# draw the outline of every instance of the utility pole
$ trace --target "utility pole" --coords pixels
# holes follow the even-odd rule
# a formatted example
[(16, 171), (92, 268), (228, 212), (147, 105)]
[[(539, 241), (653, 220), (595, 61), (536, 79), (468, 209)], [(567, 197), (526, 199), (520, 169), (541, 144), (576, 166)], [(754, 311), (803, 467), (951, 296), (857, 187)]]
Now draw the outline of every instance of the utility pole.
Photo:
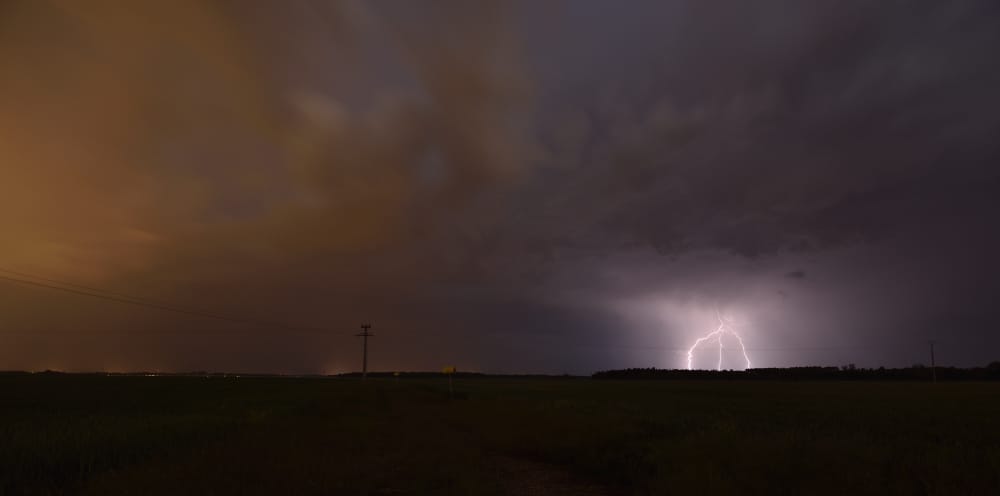
[(932, 382), (936, 382), (936, 372), (935, 355), (935, 351), (934, 349), (935, 345), (935, 341), (929, 341), (930, 346), (931, 358)]
[(372, 326), (368, 324), (361, 325), (362, 331), (361, 333), (354, 335), (363, 338), (363, 368), (362, 375), (363, 381), (367, 376), (367, 340), (369, 336), (374, 336), (374, 334), (370, 333), (369, 330)]

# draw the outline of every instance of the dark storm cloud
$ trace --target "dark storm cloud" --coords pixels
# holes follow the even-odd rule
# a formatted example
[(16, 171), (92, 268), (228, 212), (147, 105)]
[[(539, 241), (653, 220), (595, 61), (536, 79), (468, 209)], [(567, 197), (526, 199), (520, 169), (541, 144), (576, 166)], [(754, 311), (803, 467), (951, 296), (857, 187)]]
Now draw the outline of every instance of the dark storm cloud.
[(823, 9), (824, 15), (799, 15), (773, 3), (734, 8), (735, 23), (715, 9), (693, 8), (684, 19), (687, 51), (667, 54), (677, 58), (652, 71), (652, 83), (638, 84), (606, 109), (591, 107), (587, 119), (603, 126), (580, 140), (589, 151), (589, 163), (569, 175), (567, 209), (575, 209), (581, 198), (600, 198), (592, 207), (593, 220), (668, 252), (717, 247), (752, 256), (784, 249), (817, 248), (881, 236), (894, 229), (971, 211), (966, 193), (994, 180), (993, 165), (998, 150), (988, 137), (998, 126), (992, 89), (1000, 76), (997, 64), (989, 63), (989, 47), (997, 45), (996, 17), (985, 4), (913, 3), (906, 9), (851, 2)]
[[(997, 288), (984, 274), (996, 273), (990, 253), (999, 243), (992, 226), (996, 200), (998, 147), (991, 137), (1000, 127), (993, 88), (1000, 79), (1000, 67), (988, 55), (999, 44), (996, 6), (985, 2), (880, 4), (849, 2), (812, 9), (781, 2), (684, 9), (681, 41), (665, 36), (658, 66), (652, 57), (638, 58), (629, 74), (650, 74), (625, 80), (618, 96), (602, 106), (578, 98), (573, 104), (586, 108), (587, 135), (568, 149), (589, 151), (562, 190), (566, 216), (595, 227), (576, 240), (607, 248), (610, 239), (647, 246), (684, 264), (700, 264), (699, 276), (677, 277), (678, 268), (655, 270), (656, 264), (646, 259), (631, 268), (632, 273), (658, 273), (663, 281), (632, 285), (637, 294), (665, 287), (698, 288), (698, 281), (718, 273), (718, 263), (701, 263), (684, 254), (718, 249), (761, 260), (763, 267), (796, 253), (811, 254), (810, 266), (853, 273), (856, 280), (839, 291), (860, 293), (881, 286), (874, 299), (837, 304), (834, 295), (820, 318), (838, 321), (839, 328), (811, 332), (809, 323), (798, 332), (812, 340), (845, 335), (859, 342), (902, 340), (909, 343), (915, 336), (946, 335), (966, 351), (997, 334), (989, 326), (933, 325), (948, 320), (952, 307), (974, 313)], [(841, 252), (853, 245), (866, 246), (878, 261), (863, 263)], [(730, 287), (761, 277), (729, 271)], [(709, 288), (706, 297), (717, 300), (730, 290)], [(884, 319), (882, 331), (861, 331)], [(892, 354), (891, 346), (874, 353)], [(568, 121), (576, 127), (578, 111)]]
[[(443, 362), (508, 371), (584, 372), (607, 366), (678, 366), (670, 350), (685, 347), (713, 304), (752, 314), (754, 343), (832, 346), (878, 343), (859, 357), (874, 363), (913, 359), (884, 345), (947, 333), (959, 348), (997, 342), (980, 324), (987, 293), (997, 290), (993, 218), (997, 188), (1000, 67), (992, 53), (1000, 43), (1000, 15), (993, 1), (949, 2), (635, 2), (615, 9), (602, 2), (575, 2), (539, 8), (533, 4), (443, 2), (415, 5), (351, 2), (182, 2), (141, 8), (106, 1), (82, 9), (71, 3), (11, 2), (0, 25), (0, 102), (8, 110), (0, 120), (2, 252), (6, 265), (251, 317), (344, 331), (342, 336), (220, 326), (66, 298), (51, 300), (66, 313), (42, 315), (46, 294), (11, 289), (7, 327), (37, 330), (4, 348), (18, 367), (202, 368), (305, 371), (348, 369), (355, 366), (350, 331), (361, 320), (376, 320), (382, 368), (438, 368)], [(766, 364), (863, 360), (834, 353), (806, 356), (771, 355)], [(58, 333), (82, 321), (105, 332), (74, 346)], [(971, 350), (954, 361), (983, 359)], [(121, 353), (107, 354), (109, 338)]]
[[(905, 354), (889, 343), (945, 334), (967, 350), (994, 331), (975, 331), (982, 326), (930, 324), (949, 320), (953, 305), (973, 312), (997, 288), (983, 277), (983, 260), (999, 243), (992, 226), (996, 195), (998, 146), (990, 137), (1000, 129), (995, 91), (1000, 69), (989, 54), (1000, 43), (996, 7), (986, 2), (879, 4), (869, 2), (725, 4), (725, 8), (684, 2), (645, 4), (625, 13), (607, 13), (607, 26), (630, 22), (636, 33), (586, 33), (570, 49), (594, 54), (592, 72), (569, 66), (576, 79), (548, 87), (540, 139), (550, 153), (515, 210), (508, 238), (525, 238), (516, 254), (518, 267), (534, 261), (549, 275), (549, 284), (566, 270), (593, 275), (611, 268), (624, 275), (621, 285), (603, 279), (555, 283), (557, 293), (590, 284), (604, 288), (588, 296), (596, 301), (661, 292), (697, 295), (710, 302), (749, 299), (747, 285), (765, 284), (768, 267), (804, 257), (812, 274), (839, 270), (852, 275), (854, 283), (826, 281), (824, 286), (782, 290), (825, 294), (826, 307), (807, 319), (794, 307), (772, 335), (786, 334), (798, 343), (844, 340), (876, 347), (865, 352), (873, 362)], [(692, 255), (719, 250), (751, 259), (743, 270)], [(622, 256), (649, 247), (660, 256)], [(637, 18), (661, 19), (651, 27)], [(866, 300), (841, 295), (871, 294)]]

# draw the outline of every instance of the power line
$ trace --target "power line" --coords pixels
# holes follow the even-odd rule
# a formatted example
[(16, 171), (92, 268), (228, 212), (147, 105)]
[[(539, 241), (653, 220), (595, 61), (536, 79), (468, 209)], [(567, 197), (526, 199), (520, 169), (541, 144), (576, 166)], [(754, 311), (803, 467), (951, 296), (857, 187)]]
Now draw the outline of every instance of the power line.
[(127, 299), (156, 302), (148, 298), (124, 294), (104, 289), (79, 284), (50, 278), (45, 276), (22, 272), (0, 267), (0, 272), (22, 277), (26, 277), (60, 285), (72, 287), (119, 297)]
[(139, 297), (134, 297), (90, 287), (3, 269), (0, 269), (2, 272), (36, 278), (47, 282), (39, 282), (26, 279), (0, 275), (0, 280), (54, 290), (127, 304), (157, 309), (164, 311), (243, 324), (249, 324), (264, 327), (273, 327), (292, 331), (327, 332), (323, 329), (293, 326), (278, 323), (228, 316), (205, 311), (184, 308), (170, 304), (158, 302)]

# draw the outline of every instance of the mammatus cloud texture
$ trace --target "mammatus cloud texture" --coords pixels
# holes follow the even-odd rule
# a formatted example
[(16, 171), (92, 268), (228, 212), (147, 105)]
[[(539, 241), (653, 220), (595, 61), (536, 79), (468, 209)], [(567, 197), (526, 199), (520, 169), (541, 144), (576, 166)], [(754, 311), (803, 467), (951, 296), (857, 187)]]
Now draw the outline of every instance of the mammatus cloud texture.
[(495, 372), (574, 372), (629, 366), (679, 367), (691, 340), (713, 326), (715, 308), (733, 316), (759, 366), (818, 364), (907, 365), (925, 360), (926, 340), (937, 339), (943, 363), (969, 366), (995, 359), (1000, 337), (989, 311), (999, 273), (994, 213), (999, 185), (1000, 8), (988, 0), (946, 2), (696, 1), (666, 2), (469, 3), (315, 2), (6, 2), (0, 14), (0, 267), (280, 326), (212, 320), (0, 281), (0, 369), (133, 370), (344, 371), (358, 368), (357, 324), (373, 320), (372, 365), (379, 370), (436, 369), (444, 364)]

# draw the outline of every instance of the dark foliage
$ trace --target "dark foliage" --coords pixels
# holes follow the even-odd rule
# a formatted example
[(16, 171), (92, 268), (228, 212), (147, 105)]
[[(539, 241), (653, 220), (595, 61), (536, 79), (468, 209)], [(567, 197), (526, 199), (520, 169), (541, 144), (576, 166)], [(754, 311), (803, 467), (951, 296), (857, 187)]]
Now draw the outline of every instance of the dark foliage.
[(610, 381), (579, 379), (454, 378), (454, 395), (443, 377), (386, 379), (190, 376), (154, 377), (43, 373), (0, 376), (0, 494), (175, 495), (179, 494), (418, 495), (589, 494), (547, 486), (516, 466), (535, 467), (527, 472), (563, 473), (579, 482), (607, 488), (610, 494), (679, 494), (942, 495), (997, 494), (1000, 483), (1000, 396), (993, 382), (768, 381)]
[(858, 368), (853, 365), (841, 367), (821, 367), (759, 368), (742, 371), (732, 370), (715, 371), (709, 370), (689, 370), (642, 368), (602, 371), (592, 374), (594, 379), (681, 380), (770, 380), (810, 381), (823, 380), (846, 381), (927, 381), (935, 379), (943, 381), (1000, 381), (1000, 362), (994, 362), (986, 367), (965, 368), (947, 367), (932, 368), (920, 365), (906, 368)]

